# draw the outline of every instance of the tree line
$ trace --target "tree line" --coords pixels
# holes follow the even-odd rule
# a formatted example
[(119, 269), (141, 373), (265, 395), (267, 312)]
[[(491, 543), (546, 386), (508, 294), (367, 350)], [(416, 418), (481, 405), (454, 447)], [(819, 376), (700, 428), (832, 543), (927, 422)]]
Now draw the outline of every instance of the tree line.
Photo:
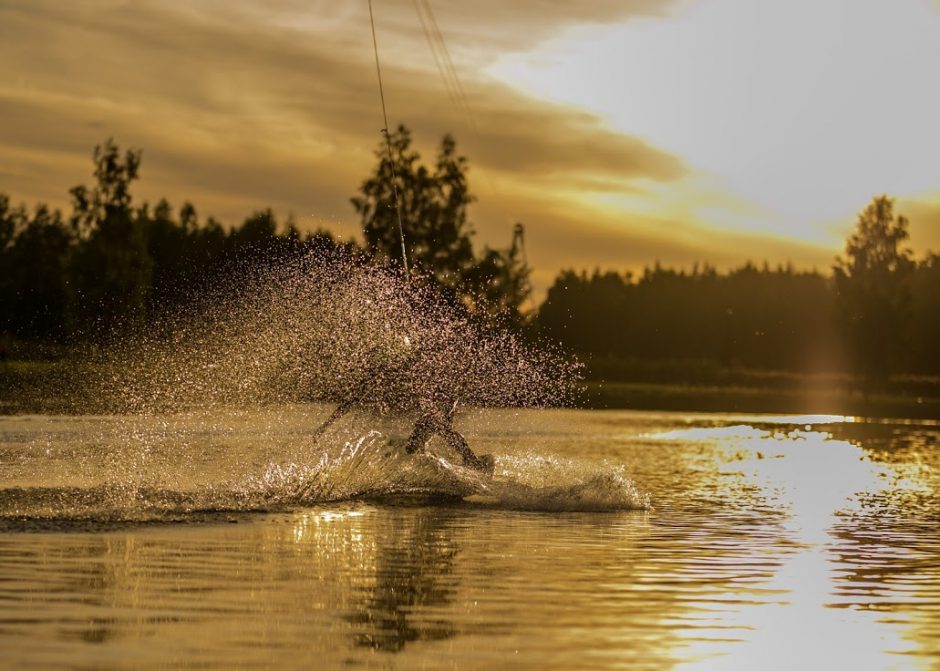
[(71, 188), (72, 212), (67, 216), (40, 203), (30, 212), (24, 205), (13, 206), (8, 196), (0, 194), (0, 331), (21, 340), (50, 345), (102, 340), (116, 331), (144, 326), (175, 309), (230, 271), (234, 260), (245, 256), (259, 259), (292, 252), (311, 245), (340, 245), (326, 232), (301, 235), (290, 220), (281, 225), (270, 209), (256, 211), (240, 225), (227, 230), (212, 216), (201, 222), (195, 206), (186, 202), (176, 211), (165, 198), (154, 205), (133, 203), (131, 185), (138, 177), (141, 158), (140, 151), (122, 151), (110, 141), (94, 149), (94, 185)]
[(940, 255), (931, 253), (918, 262), (907, 247), (908, 221), (894, 214), (892, 200), (881, 195), (859, 215), (858, 224), (828, 276), (816, 271), (797, 271), (790, 265), (757, 267), (753, 263), (722, 273), (707, 264), (683, 271), (655, 265), (636, 276), (630, 273), (565, 270), (557, 277), (538, 313), (538, 323), (542, 332), (565, 343), (574, 351), (591, 357), (652, 362), (706, 362), (728, 367), (799, 372), (855, 372), (875, 384), (896, 373), (940, 374)]
[(723, 273), (706, 264), (687, 270), (652, 265), (640, 274), (562, 270), (538, 310), (527, 314), (522, 307), (530, 294), (529, 271), (514, 235), (511, 247), (476, 249), (469, 208), (474, 199), (468, 188), (468, 159), (458, 154), (453, 137), (445, 136), (432, 163), (423, 163), (407, 128), (400, 125), (376, 151), (376, 165), (351, 201), (363, 229), (363, 243), (341, 242), (325, 230), (302, 234), (290, 217), (280, 222), (270, 208), (256, 211), (237, 226), (227, 228), (212, 217), (201, 219), (190, 202), (175, 209), (165, 198), (154, 205), (135, 203), (131, 188), (140, 175), (141, 151), (122, 151), (111, 139), (93, 150), (94, 184), (70, 189), (71, 211), (66, 215), (40, 204), (30, 210), (0, 193), (0, 341), (61, 345), (103, 341), (114, 328), (149, 328), (214, 286), (237, 292), (239, 275), (248, 267), (267, 264), (316, 248), (341, 251), (368, 263), (403, 264), (399, 219), (418, 281), (434, 282), (444, 299), (481, 322), (496, 322), (554, 340), (593, 360), (694, 363), (780, 371), (853, 371), (876, 383), (897, 372), (940, 375), (940, 256), (932, 253), (917, 262), (906, 246), (909, 222), (894, 214), (891, 198), (876, 197), (859, 216), (858, 223), (829, 274), (750, 264)]
[[(326, 230), (301, 234), (291, 217), (280, 222), (270, 208), (256, 211), (237, 226), (228, 228), (212, 217), (201, 220), (194, 205), (187, 203), (176, 209), (164, 198), (154, 205), (134, 203), (131, 186), (139, 178), (142, 156), (141, 150), (121, 150), (111, 139), (93, 149), (94, 183), (71, 188), (71, 212), (65, 215), (40, 203), (30, 211), (25, 205), (14, 206), (9, 197), (0, 193), (0, 349), (4, 339), (55, 346), (106, 341), (111, 333), (154, 325), (212, 287), (216, 296), (220, 286), (238, 292), (239, 277), (250, 273), (251, 266), (274, 263), (314, 248), (342, 251), (367, 263), (375, 261), (401, 265), (400, 241), (390, 219), (400, 206), (411, 261), (419, 281), (434, 282), (448, 302), (478, 318), (518, 326), (524, 322), (520, 307), (529, 293), (529, 271), (515, 248), (475, 250), (467, 209), (473, 198), (468, 189), (466, 159), (458, 154), (453, 138), (445, 136), (433, 166), (423, 165), (407, 128), (401, 127), (391, 134), (392, 158), (390, 162), (384, 144), (376, 153), (378, 161), (373, 175), (366, 179), (351, 204), (361, 218), (365, 244), (339, 241)], [(396, 203), (390, 184), (392, 179), (399, 181), (400, 202)]]

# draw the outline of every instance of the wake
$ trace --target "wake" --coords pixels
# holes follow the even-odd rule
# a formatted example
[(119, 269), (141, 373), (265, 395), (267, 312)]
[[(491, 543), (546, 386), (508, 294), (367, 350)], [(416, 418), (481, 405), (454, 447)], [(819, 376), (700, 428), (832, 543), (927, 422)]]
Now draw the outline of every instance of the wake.
[(568, 460), (550, 459), (536, 455), (496, 458), (496, 468), (492, 476), (456, 463), (432, 451), (414, 455), (405, 454), (399, 447), (390, 445), (383, 433), (373, 430), (355, 440), (347, 442), (336, 455), (324, 451), (317, 463), (311, 466), (271, 464), (261, 478), (250, 482), (255, 492), (304, 505), (355, 499), (379, 499), (387, 502), (422, 499), (460, 501), (469, 505), (533, 511), (612, 511), (649, 509), (649, 496), (639, 492), (623, 468), (604, 464), (599, 467)]
[(175, 487), (150, 480), (144, 475), (133, 480), (46, 486), (13, 486), (0, 489), (0, 529), (10, 531), (78, 530), (135, 524), (212, 522), (228, 520), (232, 514), (283, 512), (335, 503), (365, 501), (390, 505), (463, 506), (468, 508), (555, 512), (568, 511), (610, 512), (648, 509), (650, 497), (639, 492), (623, 468), (534, 455), (497, 457), (493, 476), (451, 462), (447, 457), (431, 452), (409, 455), (380, 431), (370, 430), (333, 448), (307, 452), (313, 458), (270, 461), (255, 471), (220, 480)]

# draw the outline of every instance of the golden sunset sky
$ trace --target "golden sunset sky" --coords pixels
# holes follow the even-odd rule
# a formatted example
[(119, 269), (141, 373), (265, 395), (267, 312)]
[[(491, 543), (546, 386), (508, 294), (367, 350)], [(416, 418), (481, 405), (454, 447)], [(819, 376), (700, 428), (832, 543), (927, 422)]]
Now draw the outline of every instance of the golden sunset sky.
[[(452, 131), (471, 163), (471, 188), (480, 200), (471, 210), (479, 244), (507, 246), (515, 219), (527, 223), (530, 262), (543, 289), (561, 267), (639, 269), (655, 261), (684, 267), (704, 260), (726, 268), (749, 260), (828, 269), (860, 211), (875, 194), (888, 193), (911, 220), (914, 251), (940, 250), (940, 4), (935, 0), (603, 0), (576, 2), (541, 0), (430, 0), (470, 105), (469, 114), (451, 103), (411, 0), (373, 0), (390, 123), (406, 122), (428, 160), (444, 132)], [(357, 235), (358, 221), (348, 201), (371, 168), (382, 125), (366, 0), (0, 0), (0, 190), (15, 201), (68, 207), (67, 188), (90, 181), (91, 148), (109, 137), (145, 152), (137, 201), (168, 197), (176, 207), (186, 200), (228, 224), (238, 224), (255, 209), (270, 206), (283, 217), (292, 212), (301, 228), (325, 227), (346, 237)]]

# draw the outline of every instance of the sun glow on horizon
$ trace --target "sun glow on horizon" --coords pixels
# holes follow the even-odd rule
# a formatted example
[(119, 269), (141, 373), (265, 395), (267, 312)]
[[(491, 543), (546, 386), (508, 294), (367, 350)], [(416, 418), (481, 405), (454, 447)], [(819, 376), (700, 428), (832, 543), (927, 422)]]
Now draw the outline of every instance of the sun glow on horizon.
[(884, 192), (898, 197), (940, 201), (935, 162), (940, 150), (940, 134), (934, 130), (940, 114), (940, 94), (932, 84), (940, 54), (940, 7), (929, 0), (902, 0), (892, 3), (828, 0), (824, 2), (753, 3), (746, 0), (721, 0), (683, 5), (671, 15), (631, 20), (623, 24), (578, 26), (533, 52), (502, 57), (488, 72), (534, 95), (595, 112), (613, 129), (636, 136), (685, 160), (692, 173), (677, 181), (654, 185), (648, 192), (590, 198), (643, 213), (694, 220), (710, 228), (768, 234), (813, 245), (839, 247), (856, 214), (873, 196)]

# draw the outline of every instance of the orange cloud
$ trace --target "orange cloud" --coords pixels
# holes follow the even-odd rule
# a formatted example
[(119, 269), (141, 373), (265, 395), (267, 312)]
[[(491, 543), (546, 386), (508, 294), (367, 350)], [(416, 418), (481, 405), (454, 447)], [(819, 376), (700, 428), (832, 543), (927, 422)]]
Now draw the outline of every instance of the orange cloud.
[[(90, 148), (112, 135), (122, 146), (143, 148), (144, 161), (137, 199), (171, 198), (175, 205), (190, 199), (206, 214), (234, 223), (259, 206), (294, 212), (301, 227), (325, 226), (350, 236), (358, 227), (348, 200), (372, 166), (381, 124), (371, 40), (362, 3), (222, 0), (118, 2), (103, 0), (69, 3), (34, 0), (0, 10), (0, 118), (0, 190), (19, 200), (43, 200), (63, 207), (69, 186), (90, 180)], [(426, 157), (446, 131), (455, 132), (460, 149), (471, 158), (471, 185), (481, 198), (473, 213), (482, 243), (507, 244), (511, 221), (522, 218), (528, 225), (532, 261), (545, 281), (561, 266), (639, 267), (654, 260), (688, 265), (701, 260), (734, 265), (750, 258), (793, 259), (805, 265), (831, 259), (831, 251), (757, 235), (706, 232), (702, 227), (664, 215), (641, 215), (592, 204), (590, 194), (658, 194), (690, 173), (685, 161), (642, 138), (613, 130), (581, 108), (539, 101), (479, 73), (462, 78), (473, 112), (469, 120), (450, 106), (409, 3), (380, 5), (380, 42), (391, 121), (408, 123)], [(454, 54), (461, 63), (485, 63), (501, 50), (524, 50), (575, 22), (599, 22), (667, 13), (674, 2), (653, 0), (558, 3), (536, 0), (454, 4), (437, 12)]]

